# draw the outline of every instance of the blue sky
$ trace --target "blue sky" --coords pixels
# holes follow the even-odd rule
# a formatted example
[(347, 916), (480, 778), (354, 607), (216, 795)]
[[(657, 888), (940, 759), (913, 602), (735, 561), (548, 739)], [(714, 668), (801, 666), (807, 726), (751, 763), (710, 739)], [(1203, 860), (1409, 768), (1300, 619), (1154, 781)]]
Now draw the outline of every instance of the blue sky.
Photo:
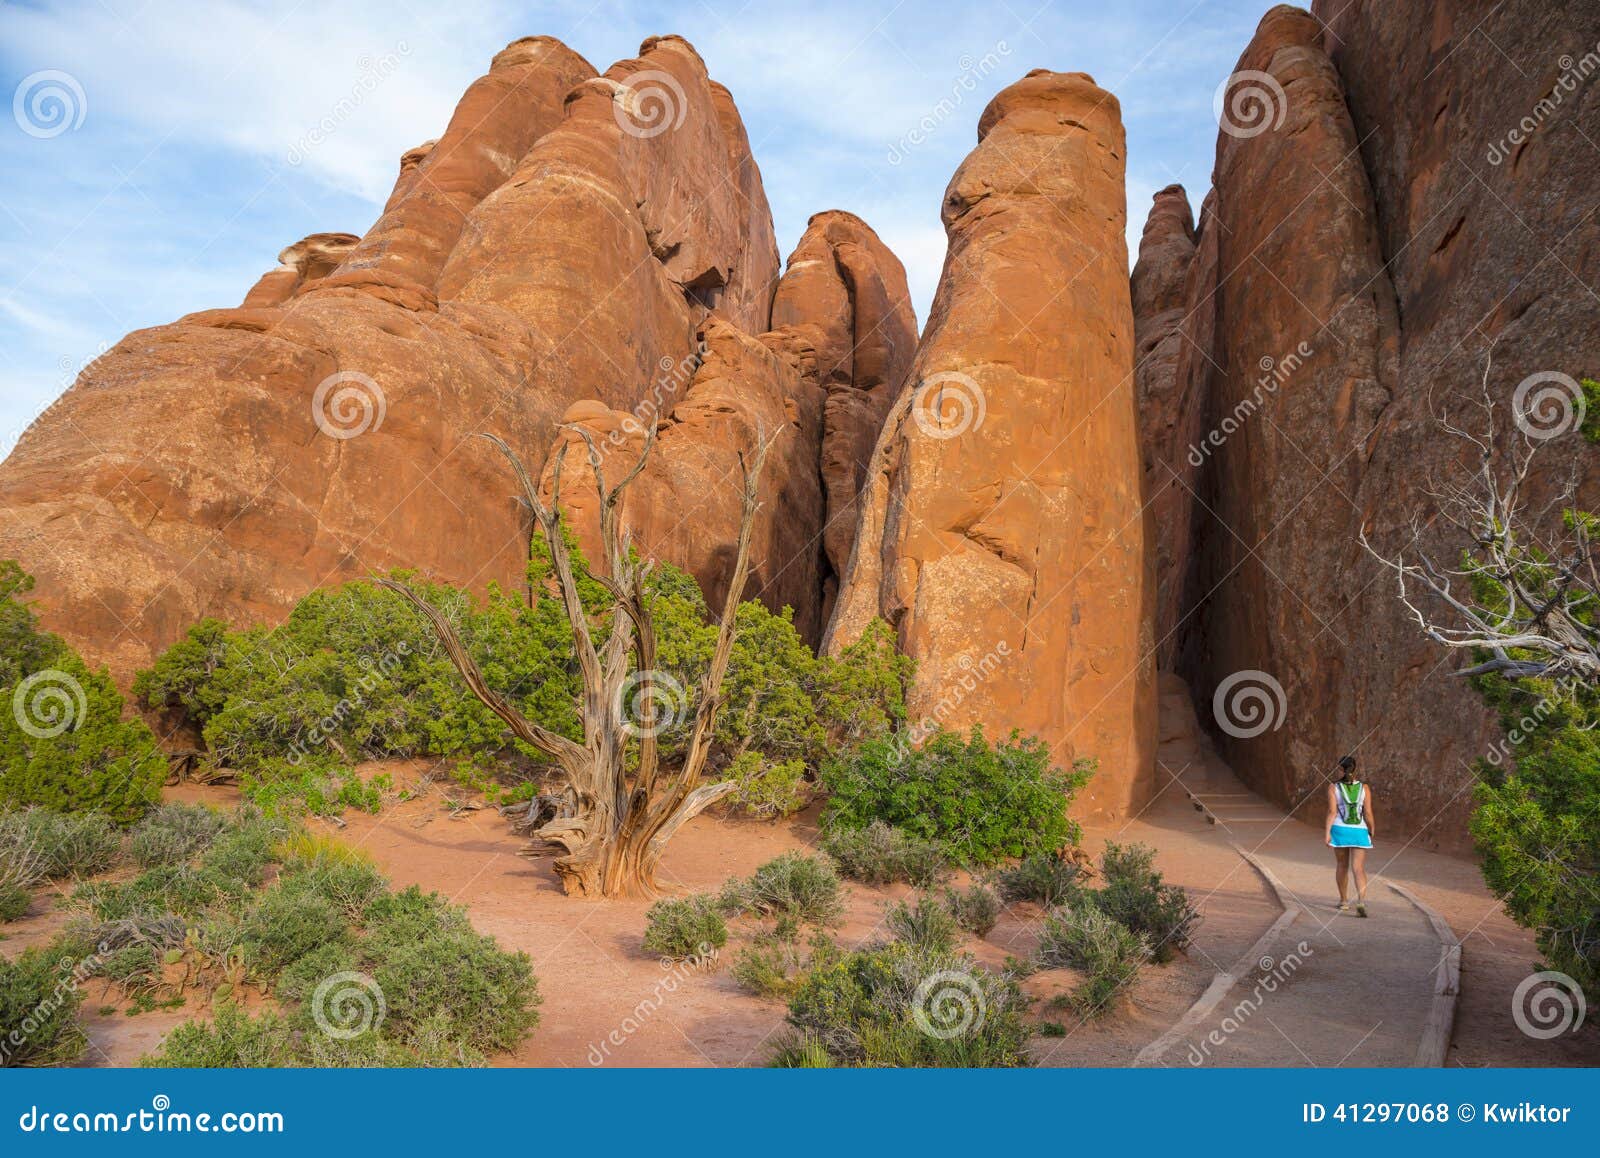
[[(938, 209), (949, 176), (974, 143), (979, 114), (993, 93), (1034, 67), (1088, 71), (1120, 97), (1129, 138), (1130, 245), (1135, 244), (1153, 191), (1176, 180), (1186, 185), (1196, 206), (1208, 184), (1217, 131), (1211, 102), (1270, 3), (1265, 0), (1009, 0), (979, 3), (809, 0), (805, 4), (687, 0), (675, 4), (389, 0), (371, 3), (118, 0), (0, 1), (0, 86), (13, 97), (13, 115), (0, 124), (0, 455), (91, 359), (130, 330), (166, 322), (197, 309), (235, 305), (282, 247), (313, 231), (365, 232), (389, 192), (402, 151), (440, 133), (460, 93), (508, 41), (527, 34), (556, 34), (602, 70), (653, 34), (675, 32), (691, 40), (740, 105), (774, 212), (780, 251), (786, 257), (814, 211), (844, 207), (869, 221), (907, 265), (920, 320), (925, 319), (945, 250)], [(55, 85), (72, 105), (67, 123), (35, 120), (17, 109), (18, 92)], [(308, 137), (342, 103), (349, 109), (319, 144)]]

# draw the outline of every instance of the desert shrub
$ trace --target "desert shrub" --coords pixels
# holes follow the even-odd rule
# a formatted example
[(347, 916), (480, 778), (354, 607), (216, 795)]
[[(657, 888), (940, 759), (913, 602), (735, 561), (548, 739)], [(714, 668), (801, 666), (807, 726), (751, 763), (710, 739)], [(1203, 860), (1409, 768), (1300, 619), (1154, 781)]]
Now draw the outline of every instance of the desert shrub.
[(31, 890), (46, 877), (45, 862), (33, 833), (22, 826), (17, 826), (15, 830), (4, 834), (5, 839), (0, 842), (0, 923), (19, 919), (26, 913), (31, 903)]
[(130, 840), (130, 852), (136, 864), (143, 868), (186, 861), (209, 846), (229, 825), (224, 813), (204, 806), (168, 802), (152, 810), (134, 827)]
[(211, 1022), (193, 1021), (181, 1024), (172, 1030), (155, 1053), (139, 1060), (141, 1066), (155, 1068), (284, 1068), (302, 1064), (292, 1028), (285, 1019), (269, 1011), (251, 1017), (229, 1001), (218, 1004)]
[[(1600, 690), (1569, 680), (1511, 680), (1494, 674), (1473, 679), (1479, 691), (1496, 710), (1508, 737), (1503, 754), (1479, 761), (1471, 830), (1487, 884), (1519, 924), (1532, 930), (1546, 969), (1567, 973), (1582, 987), (1590, 1003), (1600, 1002), (1600, 898), (1592, 884), (1600, 875), (1600, 729)], [(1507, 768), (1507, 754), (1514, 759), (1515, 768)]]
[(905, 693), (915, 673), (915, 661), (899, 653), (894, 631), (883, 619), (873, 619), (857, 641), (842, 649), (838, 656), (824, 664), (818, 676), (816, 697), (819, 718), (827, 731), (830, 745), (835, 751), (852, 748), (870, 740), (882, 740), (903, 729), (906, 718)]
[(240, 927), (240, 942), (251, 972), (263, 978), (275, 978), (284, 968), (317, 948), (343, 939), (349, 934), (349, 919), (335, 903), (311, 889), (286, 883), (266, 890), (244, 915)]
[(749, 992), (764, 997), (787, 997), (798, 983), (791, 973), (795, 966), (794, 953), (790, 946), (779, 944), (759, 944), (742, 947), (736, 955), (729, 972), (734, 981)]
[(1090, 903), (1058, 908), (1047, 915), (1040, 934), (1038, 955), (1040, 963), (1048, 967), (1068, 966), (1084, 974), (1069, 996), (1072, 1007), (1083, 1019), (1094, 1019), (1112, 1010), (1116, 998), (1130, 990), (1150, 953), (1149, 939), (1136, 934)]
[(931, 952), (948, 952), (954, 949), (960, 934), (960, 927), (948, 908), (937, 899), (925, 894), (916, 898), (915, 905), (901, 900), (890, 907), (886, 919), (888, 930), (899, 940)]
[(920, 748), (909, 748), (899, 739), (874, 739), (824, 764), (821, 778), (830, 795), (824, 821), (832, 828), (864, 828), (876, 819), (923, 838), (942, 841), (963, 858), (979, 865), (1077, 842), (1082, 832), (1065, 812), (1072, 798), (1093, 772), (1092, 761), (1078, 761), (1070, 773), (1054, 767), (1046, 744), (1014, 733), (1009, 740), (991, 745), (977, 726), (966, 736), (942, 729), (932, 734)]
[(813, 1036), (802, 1034), (794, 1034), (779, 1040), (770, 1064), (771, 1068), (805, 1068), (820, 1069), (833, 1068), (833, 1062), (823, 1044)]
[(344, 865), (374, 868), (375, 863), (370, 853), (363, 849), (345, 842), (331, 835), (313, 833), (304, 829), (296, 829), (284, 837), (274, 849), (274, 857), (287, 866), (307, 868)]
[(35, 948), (26, 949), (13, 960), (0, 958), (0, 1066), (63, 1066), (77, 1062), (88, 1042), (78, 1022), (77, 1013), (82, 997), (74, 976), (62, 969), (62, 954), (57, 948)]
[(1020, 1016), (1026, 1002), (1013, 979), (983, 970), (968, 956), (894, 942), (846, 954), (809, 972), (790, 999), (788, 1021), (797, 1037), (779, 1045), (779, 1061), (822, 1050), (834, 1064), (848, 1066), (1013, 1067), (1030, 1065), (1024, 1050), (1027, 1033)]
[(1034, 901), (1048, 908), (1071, 900), (1083, 889), (1080, 881), (1081, 871), (1078, 865), (1054, 850), (1030, 854), (1016, 865), (999, 871), (995, 877), (1001, 895), (1011, 901)]
[(732, 879), (724, 888), (719, 904), (726, 910), (790, 917), (796, 920), (823, 926), (837, 924), (843, 917), (844, 905), (838, 872), (827, 859), (790, 851), (763, 864), (746, 880)]
[(216, 883), (192, 865), (165, 865), (147, 870), (131, 880), (123, 882), (92, 881), (79, 885), (68, 898), (69, 907), (88, 914), (100, 922), (139, 919), (170, 913), (191, 918), (218, 901), (221, 895)]
[(671, 960), (700, 959), (726, 944), (728, 935), (726, 924), (713, 898), (699, 895), (685, 898), (658, 901), (647, 912), (647, 928), (643, 942), (646, 951)]
[(147, 726), (137, 720), (124, 720), (125, 702), (106, 672), (92, 670), (60, 638), (39, 630), (34, 612), (22, 599), (32, 588), (33, 581), (12, 560), (0, 562), (0, 699), (10, 710), (0, 711), (0, 805), (42, 805), (60, 812), (101, 811), (121, 823), (135, 818), (157, 799), (167, 764)]
[[(190, 960), (224, 975), (213, 991), (218, 1011), (212, 1022), (183, 1025), (145, 1065), (299, 1066), (483, 1065), (485, 1053), (512, 1049), (537, 1022), (538, 989), (527, 955), (502, 951), (493, 939), (474, 932), (462, 909), (415, 888), (391, 894), (368, 857), (340, 849), (329, 839), (285, 831), (281, 822), (243, 810), (238, 827), (220, 837), (198, 866), (161, 866), (128, 883), (180, 870), (204, 878), (207, 861), (221, 850), (232, 867), (253, 876), (263, 854), (281, 864), (277, 879), (235, 910), (235, 899), (222, 891), (185, 935), (181, 922), (176, 934)], [(243, 980), (258, 982), (285, 1006), (281, 1014), (251, 1018), (228, 1005)], [(137, 941), (138, 946), (160, 950), (155, 926)], [(329, 1023), (342, 1030), (362, 1030), (348, 1039), (325, 1032)], [(137, 985), (140, 976), (131, 970), (124, 982)]]
[[(246, 794), (266, 806), (295, 814), (331, 815), (346, 807), (376, 809), (382, 798), (354, 778), (349, 767), (358, 760), (430, 756), (457, 760), (462, 779), (498, 797), (497, 769), (526, 786), (545, 758), (514, 740), (502, 722), (465, 689), (437, 640), (399, 596), (373, 583), (358, 582), (307, 595), (278, 628), (234, 631), (215, 619), (198, 623), (134, 682), (140, 701), (200, 730), (210, 764), (237, 770)], [(895, 655), (892, 634), (879, 624), (836, 659), (814, 656), (794, 627), (792, 614), (749, 601), (742, 605), (708, 772), (741, 783), (728, 806), (766, 817), (788, 814), (806, 803), (808, 782), (829, 750), (888, 733), (902, 718), (907, 662)], [(580, 682), (565, 609), (554, 591), (547, 547), (540, 541), (529, 560), (528, 593), (509, 594), (492, 587), (486, 599), (396, 573), (453, 622), (491, 686), (530, 719), (554, 732), (578, 739)], [(692, 694), (709, 662), (717, 630), (694, 578), (664, 564), (649, 579), (657, 631), (657, 665)], [(603, 638), (604, 588), (589, 578), (574, 536), (568, 534), (582, 599)], [(695, 717), (694, 704), (687, 704), (657, 739), (666, 762), (680, 756)]]
[(759, 752), (745, 752), (735, 759), (722, 775), (722, 779), (735, 781), (739, 786), (722, 801), (725, 808), (763, 819), (775, 820), (792, 814), (803, 808), (811, 796), (806, 778), (807, 763), (798, 758), (780, 762), (770, 762)]
[(4, 861), (10, 849), (31, 847), (42, 876), (50, 878), (92, 875), (109, 869), (115, 862), (121, 847), (122, 834), (110, 818), (98, 812), (61, 813), (38, 807), (0, 813), (0, 862)]
[(125, 718), (125, 702), (107, 673), (93, 670), (60, 638), (40, 630), (31, 607), (22, 600), (32, 589), (33, 581), (14, 561), (0, 561), (0, 701), (11, 710), (0, 711), (0, 805), (41, 805), (60, 812), (101, 811), (120, 823), (134, 819), (156, 800), (166, 775), (166, 762), (146, 724)]
[(948, 850), (938, 841), (922, 839), (879, 821), (874, 821), (859, 829), (832, 827), (823, 835), (822, 848), (835, 862), (843, 876), (869, 884), (878, 885), (903, 881), (922, 887), (933, 885), (946, 876), (950, 871)]
[(367, 911), (368, 936), (361, 943), (362, 957), (387, 1002), (386, 1032), (403, 1037), (418, 1032), (426, 1025), (473, 1050), (486, 1054), (514, 1049), (538, 1023), (539, 988), (526, 953), (503, 951), (493, 938), (473, 931), (462, 910), (414, 887), (378, 898)]
[(776, 998), (790, 996), (811, 970), (836, 961), (841, 952), (833, 940), (821, 931), (815, 932), (803, 948), (800, 942), (798, 924), (791, 919), (780, 919), (775, 929), (758, 934), (750, 945), (743, 947), (735, 957), (730, 973), (734, 981), (746, 990), (759, 996)]
[(961, 928), (980, 938), (986, 937), (998, 921), (1001, 909), (1001, 902), (994, 890), (981, 883), (975, 883), (965, 889), (946, 888), (943, 898), (945, 906)]
[(1153, 960), (1160, 964), (1169, 961), (1175, 952), (1187, 948), (1201, 916), (1181, 887), (1164, 884), (1162, 875), (1154, 866), (1155, 849), (1139, 844), (1125, 846), (1109, 841), (1101, 858), (1103, 887), (1088, 894), (1097, 908), (1117, 922), (1147, 940)]
[(22, 919), (31, 905), (32, 896), (30, 887), (6, 876), (6, 870), (0, 869), (0, 924)]

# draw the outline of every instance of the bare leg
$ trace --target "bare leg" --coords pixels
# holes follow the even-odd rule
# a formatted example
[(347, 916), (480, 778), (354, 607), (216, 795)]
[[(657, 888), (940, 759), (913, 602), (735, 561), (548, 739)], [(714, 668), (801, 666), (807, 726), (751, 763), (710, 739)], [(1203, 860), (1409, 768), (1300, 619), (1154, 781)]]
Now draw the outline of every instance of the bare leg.
[(1346, 905), (1348, 896), (1347, 879), (1350, 860), (1349, 856), (1350, 850), (1345, 848), (1334, 849), (1336, 858), (1336, 881), (1340, 906)]
[(1357, 893), (1358, 902), (1364, 902), (1365, 893), (1367, 888), (1367, 877), (1364, 865), (1367, 849), (1350, 849), (1351, 862)]

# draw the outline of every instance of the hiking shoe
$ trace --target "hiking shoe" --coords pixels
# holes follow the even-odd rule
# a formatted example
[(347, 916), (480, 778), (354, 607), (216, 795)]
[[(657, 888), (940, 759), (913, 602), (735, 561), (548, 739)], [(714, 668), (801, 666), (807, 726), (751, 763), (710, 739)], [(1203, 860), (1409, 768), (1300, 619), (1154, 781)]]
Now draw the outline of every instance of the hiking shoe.
[(1368, 913), (1367, 908), (1364, 902), (1358, 902), (1356, 906), (1357, 915), (1361, 918), (1367, 918), (1369, 914)]
[(1350, 908), (1349, 904), (1346, 902), (1340, 902), (1337, 907), (1337, 912), (1345, 913), (1349, 912)]

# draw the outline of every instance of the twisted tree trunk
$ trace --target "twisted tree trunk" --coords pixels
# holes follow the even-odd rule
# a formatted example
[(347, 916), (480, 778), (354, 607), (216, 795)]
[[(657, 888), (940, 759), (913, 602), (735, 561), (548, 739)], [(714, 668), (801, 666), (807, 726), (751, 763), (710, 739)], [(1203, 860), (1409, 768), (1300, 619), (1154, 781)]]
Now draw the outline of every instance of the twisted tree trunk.
[[(554, 866), (568, 894), (591, 897), (654, 896), (656, 870), (666, 844), (681, 826), (734, 789), (733, 781), (700, 784), (722, 705), (721, 691), (731, 657), (738, 609), (745, 587), (759, 479), (770, 444), (759, 431), (754, 462), (741, 461), (744, 486), (737, 553), (712, 659), (699, 687), (691, 736), (682, 767), (663, 771), (657, 741), (659, 727), (655, 629), (645, 583), (652, 566), (631, 557), (617, 506), (643, 468), (655, 440), (652, 431), (637, 462), (613, 488), (606, 485), (600, 453), (586, 430), (574, 428), (584, 440), (600, 499), (600, 531), (606, 574), (588, 573), (611, 595), (610, 632), (598, 648), (579, 595), (572, 557), (561, 532), (560, 501), (562, 455), (557, 443), (551, 500), (546, 505), (517, 454), (499, 437), (485, 435), (509, 461), (547, 547), (573, 639), (582, 685), (583, 742), (574, 742), (527, 719), (490, 686), (447, 617), (403, 583), (386, 579), (378, 582), (401, 595), (426, 616), (468, 688), (524, 742), (555, 762), (564, 781), (553, 809), (530, 810), (528, 831), (536, 843), (524, 852), (532, 856), (557, 852)], [(638, 767), (633, 777), (626, 772), (630, 739), (638, 740)]]

